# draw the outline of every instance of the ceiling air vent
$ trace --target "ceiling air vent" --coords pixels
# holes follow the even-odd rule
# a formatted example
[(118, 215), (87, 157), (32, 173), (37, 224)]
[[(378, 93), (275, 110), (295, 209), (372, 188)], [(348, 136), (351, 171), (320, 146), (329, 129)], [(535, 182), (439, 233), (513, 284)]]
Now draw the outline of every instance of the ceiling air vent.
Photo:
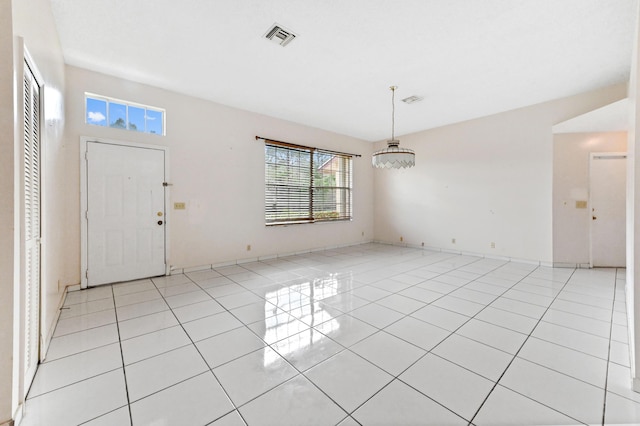
[(408, 104), (411, 104), (422, 100), (424, 98), (417, 96), (411, 96), (401, 100), (404, 102)]
[(296, 38), (296, 35), (292, 32), (283, 28), (277, 24), (274, 24), (267, 32), (264, 37), (274, 42), (279, 44), (284, 47), (289, 43)]

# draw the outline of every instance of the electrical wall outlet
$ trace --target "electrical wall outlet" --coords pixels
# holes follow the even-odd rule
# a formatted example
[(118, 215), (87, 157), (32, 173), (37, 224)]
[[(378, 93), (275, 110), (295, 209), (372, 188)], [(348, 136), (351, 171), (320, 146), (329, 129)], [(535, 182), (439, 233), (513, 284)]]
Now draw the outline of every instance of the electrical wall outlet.
[(246, 246), (246, 250), (249, 251), (251, 251), (251, 245), (250, 244)]
[(490, 248), (494, 248), (496, 247), (495, 242), (491, 242), (490, 244)]
[(404, 237), (400, 236), (400, 242), (403, 242), (403, 238)]
[(451, 241), (452, 244), (456, 244), (456, 238), (452, 238)]

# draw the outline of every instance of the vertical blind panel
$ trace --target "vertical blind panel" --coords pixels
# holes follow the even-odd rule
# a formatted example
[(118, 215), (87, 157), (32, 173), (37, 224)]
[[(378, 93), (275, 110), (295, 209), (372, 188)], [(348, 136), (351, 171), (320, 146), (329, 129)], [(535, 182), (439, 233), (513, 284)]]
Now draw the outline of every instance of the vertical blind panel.
[(294, 147), (271, 144), (267, 142), (265, 146), (265, 220), (267, 224), (351, 219), (352, 187), (352, 156), (338, 154), (310, 148)]

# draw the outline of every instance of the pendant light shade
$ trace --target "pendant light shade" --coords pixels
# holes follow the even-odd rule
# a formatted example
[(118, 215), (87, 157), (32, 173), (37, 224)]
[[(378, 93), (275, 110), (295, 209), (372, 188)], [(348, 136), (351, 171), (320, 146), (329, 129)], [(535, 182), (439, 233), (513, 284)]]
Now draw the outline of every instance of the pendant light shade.
[(394, 169), (414, 167), (415, 163), (415, 154), (413, 150), (401, 148), (399, 146), (399, 140), (395, 139), (395, 91), (398, 86), (391, 86), (390, 89), (392, 92), (392, 126), (391, 139), (387, 141), (387, 148), (375, 152), (372, 157), (372, 165), (377, 168), (396, 168)]

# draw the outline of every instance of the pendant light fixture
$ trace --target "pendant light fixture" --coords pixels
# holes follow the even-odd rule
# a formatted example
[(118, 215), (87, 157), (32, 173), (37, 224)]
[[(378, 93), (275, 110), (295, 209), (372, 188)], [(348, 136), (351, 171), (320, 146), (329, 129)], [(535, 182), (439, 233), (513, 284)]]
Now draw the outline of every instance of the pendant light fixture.
[(387, 148), (375, 152), (372, 157), (372, 165), (377, 168), (396, 168), (394, 169), (414, 167), (415, 163), (415, 154), (413, 150), (401, 148), (399, 146), (399, 140), (395, 140), (395, 91), (398, 86), (391, 86), (390, 89), (392, 92), (392, 123), (391, 140), (387, 140)]

